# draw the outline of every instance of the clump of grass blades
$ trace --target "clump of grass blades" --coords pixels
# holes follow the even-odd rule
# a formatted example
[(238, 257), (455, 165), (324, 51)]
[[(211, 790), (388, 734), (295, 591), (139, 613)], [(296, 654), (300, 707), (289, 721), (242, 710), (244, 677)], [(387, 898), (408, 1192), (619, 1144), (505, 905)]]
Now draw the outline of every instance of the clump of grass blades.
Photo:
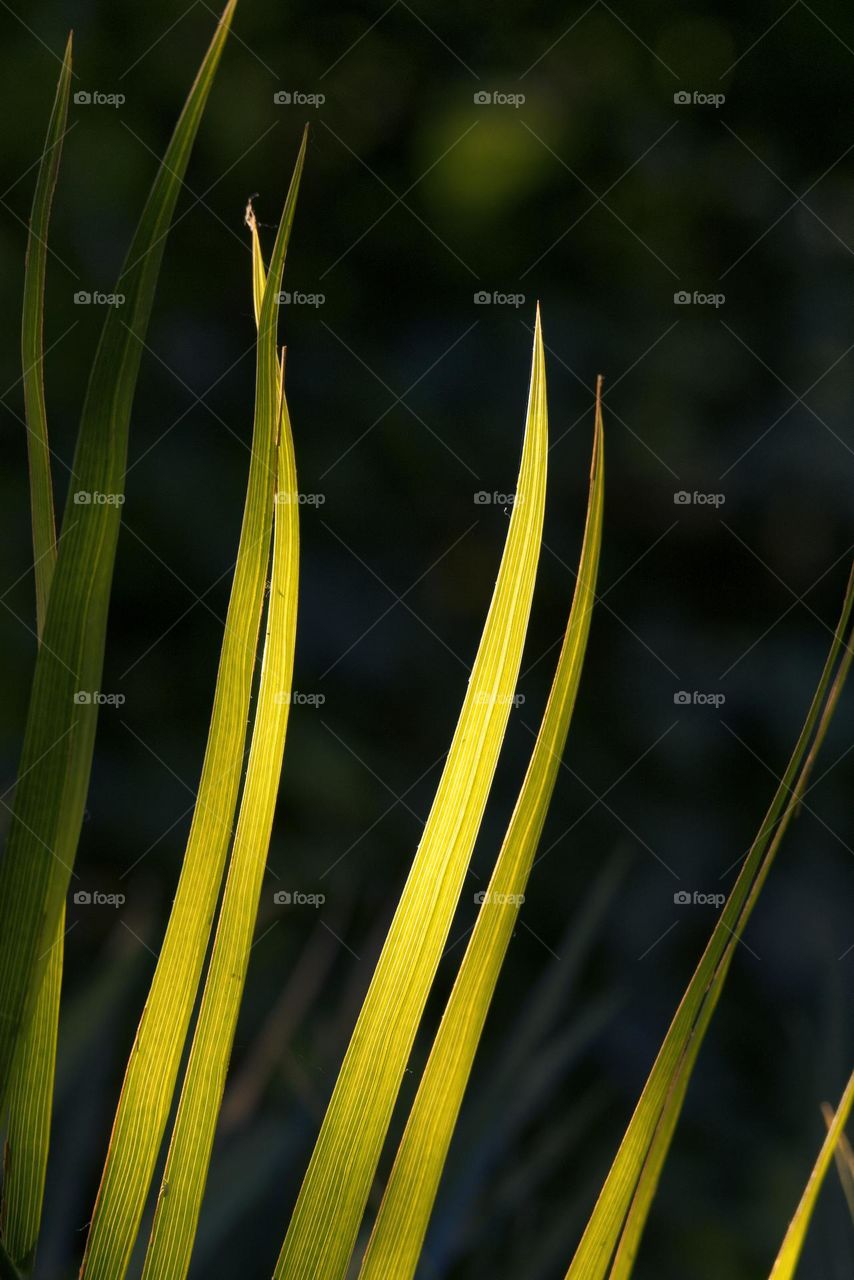
[[(174, 1100), (177, 1104), (143, 1267), (143, 1280), (178, 1280), (189, 1268), (249, 956), (283, 760), (296, 633), (299, 529), (295, 454), (284, 384), (285, 357), (277, 351), (278, 300), (306, 149), (304, 135), (267, 268), (253, 212), (248, 210), (257, 337), (255, 413), (246, 501), (198, 797), (170, 918), (124, 1080), (82, 1265), (86, 1280), (121, 1280), (130, 1262)], [(42, 367), (44, 288), (49, 214), (67, 116), (72, 59), (69, 39), (36, 185), (25, 275), (22, 341), (39, 643), (12, 822), (0, 876), (0, 1089), (8, 1115), (0, 1277), (32, 1274), (44, 1192), (62, 969), (64, 903), (78, 840), (94, 747), (97, 703), (74, 699), (75, 690), (98, 688), (121, 505), (66, 506), (57, 540)], [(343, 1280), (349, 1272), (392, 1115), (487, 805), (518, 678), (537, 574), (545, 504), (548, 434), (544, 346), (538, 310), (517, 493), (492, 598), (455, 732), (427, 822), (337, 1079), (273, 1273), (276, 1280)], [(468, 1080), (541, 835), (572, 719), (593, 614), (604, 516), (604, 431), (599, 380), (588, 505), (572, 605), (550, 693), (522, 785), (427, 1062), (360, 1265), (360, 1280), (405, 1280), (415, 1273)], [(786, 771), (669, 1028), (568, 1271), (566, 1280), (628, 1280), (697, 1058), (738, 944), (811, 773), (851, 664), (852, 573), (829, 654)], [(130, 415), (142, 346), (176, 197), (233, 16), (236, 0), (229, 0), (155, 178), (117, 287), (128, 299), (129, 324), (108, 315), (92, 367), (72, 471), (78, 488), (122, 494)], [(792, 1278), (822, 1181), (834, 1158), (852, 1204), (852, 1161), (843, 1132), (854, 1101), (853, 1075), (836, 1110), (826, 1109), (828, 1132), (768, 1280)], [(250, 695), (264, 616), (259, 696), (250, 717)], [(189, 1036), (189, 1053), (180, 1089), (177, 1075)]]

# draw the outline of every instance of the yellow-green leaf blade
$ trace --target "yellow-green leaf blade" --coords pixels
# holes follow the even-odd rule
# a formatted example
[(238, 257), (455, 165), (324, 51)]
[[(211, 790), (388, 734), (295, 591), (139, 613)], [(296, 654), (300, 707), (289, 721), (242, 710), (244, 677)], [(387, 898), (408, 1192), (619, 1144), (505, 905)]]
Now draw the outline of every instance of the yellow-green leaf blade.
[[(844, 1133), (840, 1133), (835, 1152), (835, 1157), (838, 1174), (853, 1223), (854, 1223), (854, 1149)], [(832, 1123), (835, 1114), (830, 1104), (823, 1104), (822, 1110), (828, 1129)]]
[(834, 676), (854, 603), (854, 574), (852, 570), (833, 642), (796, 746), (764, 820), (664, 1040), (567, 1274), (567, 1280), (601, 1280), (607, 1273), (636, 1196), (638, 1215), (629, 1225), (633, 1252), (652, 1196), (644, 1179), (652, 1179), (653, 1192), (699, 1047), (723, 989), (733, 955), (798, 803), (834, 712), (854, 653), (849, 636)]
[[(66, 912), (62, 909), (50, 944), (47, 969), (36, 995), (32, 1019), (19, 1041), (9, 1084), (1, 1232), (6, 1251), (17, 1266), (30, 1269), (38, 1238), (48, 1157)], [(25, 268), (21, 344), (35, 578), (37, 634), (42, 635), (56, 558), (55, 520), (45, 399), (43, 322), (47, 247), (50, 210), (66, 127), (72, 68), (72, 38), (69, 34), (38, 172), (29, 226)]]
[(789, 1226), (782, 1245), (769, 1276), (769, 1280), (793, 1280), (815, 1205), (825, 1177), (854, 1105), (854, 1073), (852, 1073), (834, 1117), (828, 1126), (828, 1131), (795, 1213)]
[(602, 528), (604, 476), (601, 412), (597, 405), (591, 485), (585, 533), (571, 612), (548, 703), (520, 794), (418, 1089), (362, 1265), (360, 1280), (409, 1280), (414, 1275), (453, 1132), (481, 1034), (514, 927), (553, 792), (577, 694), (594, 601)]
[(86, 1280), (117, 1280), (124, 1275), (139, 1225), (165, 1126), (209, 937), (231, 833), (241, 775), (272, 528), (279, 394), (276, 342), (277, 301), (305, 153), (305, 136), (292, 178), (271, 261), (270, 280), (260, 317), (256, 370), (256, 399), (250, 468), (240, 541), (226, 620), (210, 726), (197, 799), (179, 881), (151, 987), (127, 1067), (82, 1268)]
[(29, 1021), (61, 915), (79, 839), (93, 753), (98, 701), (76, 699), (76, 693), (100, 688), (108, 606), (121, 512), (120, 502), (76, 504), (75, 491), (123, 494), (131, 404), (165, 241), (183, 175), (229, 27), (236, 0), (229, 0), (149, 194), (117, 288), (125, 295), (124, 318), (108, 307), (86, 394), (74, 460), (72, 486), (66, 506), (42, 640), (37, 657), (6, 852), (0, 866), (0, 1097), (5, 1096), (17, 1041)]
[(346, 1271), (402, 1076), (448, 932), (492, 780), (518, 675), (539, 554), (544, 506), (547, 453), (545, 374), (539, 314), (537, 319), (524, 446), (515, 503), (493, 598), (454, 737), (427, 823), (339, 1075), (274, 1273), (277, 1280), (341, 1280)]
[(51, 581), (56, 559), (55, 521), (44, 386), (44, 355), (43, 322), (48, 229), (52, 199), (56, 185), (63, 141), (66, 129), (72, 69), (72, 39), (69, 35), (38, 173), (29, 226), (24, 284), (21, 344), (30, 485), (38, 634), (43, 632)]
[[(188, 1269), (249, 959), (280, 778), (290, 700), (296, 629), (298, 574), (298, 494), (291, 426), (282, 388), (270, 601), (258, 700), (244, 790), (211, 959), (163, 1177), (143, 1271), (143, 1280), (182, 1280)], [(260, 262), (260, 248), (253, 218), (253, 264)]]
[(63, 958), (64, 910), (60, 916), (59, 933), (51, 948), (47, 966), (36, 1001), (33, 1016), (16, 1054), (8, 1095), (9, 1109), (4, 1164), (2, 1239), (6, 1252), (17, 1267), (26, 1272), (32, 1268), (40, 1227), (49, 1145)]

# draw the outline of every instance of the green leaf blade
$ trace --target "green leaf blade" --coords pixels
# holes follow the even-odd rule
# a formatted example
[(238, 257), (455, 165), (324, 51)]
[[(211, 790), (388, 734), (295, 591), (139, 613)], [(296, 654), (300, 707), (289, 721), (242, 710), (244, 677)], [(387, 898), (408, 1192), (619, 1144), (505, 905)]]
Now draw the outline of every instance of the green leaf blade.
[[(38, 652), (6, 853), (0, 869), (0, 1096), (5, 1096), (17, 1041), (30, 1018), (64, 903), (79, 838), (92, 759), (97, 718), (97, 701), (90, 695), (99, 688), (103, 662), (107, 614), (120, 518), (120, 503), (77, 504), (69, 492), (41, 645)], [(143, 338), (149, 318), (166, 235), (185, 167), (229, 27), (236, 0), (229, 0), (151, 189), (118, 286), (125, 295), (130, 325), (109, 308), (95, 357), (81, 419), (71, 482), (80, 490), (113, 494), (123, 493), (129, 421)], [(89, 691), (88, 703), (74, 696)]]
[[(290, 421), (282, 388), (279, 431), (273, 555), (268, 622), (252, 742), (237, 827), (210, 964), (143, 1269), (143, 1280), (182, 1280), (188, 1270), (249, 959), (281, 771), (290, 701), (296, 631), (299, 539), (297, 478)], [(260, 248), (253, 218), (253, 264), (260, 262)]]
[(275, 1280), (341, 1280), (346, 1272), (400, 1083), (455, 909), (492, 780), (519, 671), (541, 541), (547, 462), (547, 416), (542, 332), (537, 314), (526, 429), (517, 493), (495, 590), (453, 741), (422, 838), (335, 1086), (275, 1271)]
[(849, 1079), (836, 1112), (828, 1126), (827, 1134), (769, 1276), (769, 1280), (793, 1280), (820, 1190), (854, 1107), (854, 1072)]
[[(566, 1280), (601, 1280), (607, 1274), (613, 1257), (617, 1276), (629, 1276), (645, 1220), (678, 1117), (697, 1054), (721, 994), (737, 947), (798, 803), (837, 704), (854, 655), (850, 635), (844, 644), (854, 604), (854, 573), (852, 569), (837, 629), (799, 738), (763, 822), (663, 1042), (567, 1274)], [(619, 1250), (624, 1230), (627, 1234), (621, 1258)]]
[(43, 632), (52, 577), (56, 560), (56, 534), (44, 384), (44, 348), (43, 323), (48, 232), (51, 205), (57, 181), (63, 141), (66, 131), (72, 69), (72, 38), (69, 34), (38, 174), (29, 227), (25, 271), (21, 339), (23, 382), (30, 482), (38, 634)]
[[(31, 1269), (39, 1233), (49, 1146), (66, 913), (62, 908), (50, 946), (47, 970), (36, 994), (32, 1019), (17, 1044), (9, 1086), (1, 1232), (6, 1252), (17, 1266)], [(37, 634), (41, 640), (56, 560), (55, 520), (44, 383), (44, 349), (43, 326), (47, 246), (50, 210), (58, 175), (62, 144), (66, 130), (72, 68), (72, 38), (69, 34), (38, 172), (28, 232), (21, 332), (22, 373), (30, 489), (36, 604)]]
[(59, 1006), (63, 966), (64, 910), (60, 918), (58, 935), (51, 947), (48, 963), (35, 1005), (34, 1014), (16, 1055), (8, 1095), (9, 1110), (4, 1165), (2, 1228), (0, 1232), (5, 1249), (16, 1266), (28, 1273), (32, 1269), (40, 1229), (49, 1145), (56, 1057)]
[(279, 396), (279, 367), (276, 350), (277, 301), (305, 154), (304, 136), (292, 178), (270, 266), (270, 282), (260, 314), (256, 369), (256, 403), (247, 494), (202, 773), (181, 873), (150, 990), (127, 1067), (81, 1273), (88, 1280), (118, 1280), (126, 1270), (139, 1225), (170, 1108), (175, 1082), (203, 965), (232, 830), (243, 763), (259, 629), (266, 582), (273, 517)]
[(556, 780), (577, 694), (593, 608), (601, 540), (604, 496), (604, 472), (601, 409), (597, 404), (591, 484), (585, 532), (573, 604), (548, 703), (520, 794), (418, 1089), (362, 1265), (360, 1280), (411, 1280), (417, 1265), (447, 1154), (481, 1034), (516, 921)]

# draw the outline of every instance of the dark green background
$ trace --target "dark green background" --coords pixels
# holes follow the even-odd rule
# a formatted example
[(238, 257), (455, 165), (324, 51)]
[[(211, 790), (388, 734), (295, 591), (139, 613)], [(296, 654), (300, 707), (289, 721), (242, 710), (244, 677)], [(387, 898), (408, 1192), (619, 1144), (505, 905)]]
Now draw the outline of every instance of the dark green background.
[[(599, 608), (561, 780), (473, 1078), (421, 1278), (541, 1280), (562, 1275), (671, 1015), (715, 920), (714, 907), (674, 904), (674, 891), (726, 891), (790, 752), (829, 642), (852, 554), (854, 21), (843, 3), (579, 5), (312, 6), (241, 0), (171, 234), (139, 385), (103, 688), (127, 700), (103, 711), (75, 888), (126, 894), (121, 911), (71, 905), (56, 1124), (39, 1276), (75, 1275), (121, 1076), (174, 889), (201, 761), (245, 483), (253, 396), (253, 328), (244, 204), (253, 192), (268, 249), (305, 119), (312, 137), (284, 284), (326, 302), (286, 309), (282, 325), (301, 488), (325, 501), (304, 508), (296, 689), (326, 700), (293, 708), (278, 815), (233, 1063), (235, 1080), (204, 1206), (195, 1275), (268, 1277), (374, 959), (418, 840), (455, 722), (500, 555), (507, 510), (473, 494), (514, 489), (536, 299), (544, 310), (552, 442), (545, 547), (517, 709), (452, 943), (468, 929), (532, 744), (571, 596), (584, 513), (596, 373), (606, 376), (606, 523)], [(821, 1100), (837, 1098), (854, 1059), (850, 697), (841, 708), (810, 793), (755, 913), (701, 1057), (636, 1271), (640, 1280), (734, 1280), (766, 1274), (822, 1138)], [(47, 3), (2, 5), (2, 474), (3, 788), (13, 784), (35, 644), (17, 332), (26, 220), (66, 29), (75, 27), (75, 90), (125, 94), (123, 106), (72, 105), (52, 228), (46, 319), (48, 405), (61, 499), (100, 312), (73, 303), (76, 289), (110, 292), (155, 166), (215, 21), (208, 4)], [(851, 1225), (831, 1176), (798, 1277), (847, 1280), (854, 1265)], [(448, 955), (403, 1090), (410, 1098), (461, 947)], [(327, 895), (322, 910), (274, 904), (277, 887)], [(725, 695), (722, 707), (674, 704), (677, 690)], [(722, 507), (675, 504), (678, 490), (725, 495)], [(674, 304), (678, 290), (725, 295), (722, 306)], [(280, 91), (326, 95), (321, 107), (275, 104)], [(525, 295), (521, 306), (474, 304), (477, 291)], [(525, 95), (523, 105), (476, 105), (481, 91)], [(693, 92), (726, 95), (722, 106), (673, 100)]]

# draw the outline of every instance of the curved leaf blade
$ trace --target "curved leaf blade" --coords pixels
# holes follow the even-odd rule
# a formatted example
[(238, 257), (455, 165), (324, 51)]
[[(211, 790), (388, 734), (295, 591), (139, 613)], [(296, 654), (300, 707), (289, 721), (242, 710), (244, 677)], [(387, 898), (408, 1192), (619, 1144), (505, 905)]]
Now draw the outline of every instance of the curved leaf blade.
[(402, 1076), (442, 952), (484, 810), (508, 718), (526, 632), (541, 541), (547, 461), (547, 417), (542, 332), (537, 314), (526, 428), (517, 493), (495, 590), (454, 737), (427, 823), (336, 1083), (275, 1271), (276, 1280), (340, 1280), (346, 1272)]
[[(282, 385), (279, 392), (279, 426), (270, 602), (256, 714), (240, 811), (209, 968), (156, 1209), (143, 1271), (143, 1280), (183, 1280), (189, 1265), (254, 933), (260, 889), (265, 868), (281, 772), (289, 710), (296, 633), (299, 541), (297, 480), (291, 427)], [(253, 265), (264, 273), (254, 216), (250, 223), (253, 240)]]
[(793, 1280), (811, 1218), (825, 1177), (854, 1106), (854, 1073), (852, 1073), (835, 1114), (829, 1124), (826, 1136), (795, 1213), (789, 1226), (782, 1245), (769, 1276), (769, 1280)]
[[(4, 1165), (2, 1221), (0, 1231), (8, 1255), (16, 1265), (28, 1271), (32, 1267), (40, 1226), (50, 1135), (66, 912), (63, 906), (50, 944), (48, 965), (35, 1000), (33, 1016), (17, 1046), (8, 1091), (8, 1113)], [(21, 343), (35, 577), (37, 634), (41, 639), (56, 559), (55, 519), (44, 384), (44, 353), (43, 324), (48, 228), (67, 120), (72, 68), (72, 38), (69, 34), (38, 172), (29, 226), (25, 267)]]
[(57, 181), (63, 141), (66, 130), (72, 70), (72, 35), (69, 35), (38, 173), (31, 214), (26, 255), (21, 340), (24, 396), (30, 484), (38, 634), (43, 633), (51, 582), (56, 561), (55, 521), (44, 385), (44, 353), (43, 322), (48, 230), (51, 205)]
[[(97, 718), (97, 700), (78, 700), (77, 693), (98, 690), (102, 672), (108, 604), (122, 507), (117, 502), (77, 504), (71, 491), (66, 506), (42, 642), (38, 652), (7, 848), (0, 869), (0, 1097), (5, 1096), (17, 1040), (30, 1019), (61, 914), (78, 843), (91, 766)], [(237, 0), (229, 0), (156, 176), (118, 283), (130, 324), (109, 308), (88, 383), (74, 460), (72, 484), (80, 490), (118, 495), (123, 492), (130, 413), (142, 349), (167, 232), (184, 172)]]
[[(851, 636), (843, 646), (854, 603), (854, 574), (852, 570), (833, 641), (794, 751), (757, 835), (667, 1033), (573, 1259), (565, 1280), (599, 1280), (607, 1274), (613, 1257), (617, 1276), (629, 1276), (647, 1213), (675, 1126), (696, 1056), (723, 989), (733, 955), (797, 806), (841, 693), (853, 655)], [(625, 1245), (620, 1243), (626, 1229)]]
[(269, 280), (260, 317), (256, 367), (256, 400), (247, 494), (202, 773), (180, 877), (152, 983), (128, 1063), (81, 1271), (86, 1280), (115, 1280), (124, 1275), (139, 1226), (168, 1115), (209, 938), (231, 834), (241, 777), (273, 519), (279, 391), (276, 339), (277, 301), (305, 154), (304, 135), (273, 251)]
[[(844, 1133), (840, 1133), (835, 1152), (835, 1157), (838, 1175), (853, 1223), (854, 1223), (854, 1149)], [(822, 1111), (828, 1129), (834, 1120), (834, 1110), (827, 1104), (822, 1104)]]
[(598, 393), (587, 519), (573, 603), (550, 694), (526, 775), (472, 933), (420, 1082), (360, 1271), (360, 1280), (410, 1280), (415, 1273), (449, 1147), (481, 1035), (518, 914), (555, 785), (578, 690), (594, 602), (602, 529), (604, 493), (603, 435), (600, 397)]

